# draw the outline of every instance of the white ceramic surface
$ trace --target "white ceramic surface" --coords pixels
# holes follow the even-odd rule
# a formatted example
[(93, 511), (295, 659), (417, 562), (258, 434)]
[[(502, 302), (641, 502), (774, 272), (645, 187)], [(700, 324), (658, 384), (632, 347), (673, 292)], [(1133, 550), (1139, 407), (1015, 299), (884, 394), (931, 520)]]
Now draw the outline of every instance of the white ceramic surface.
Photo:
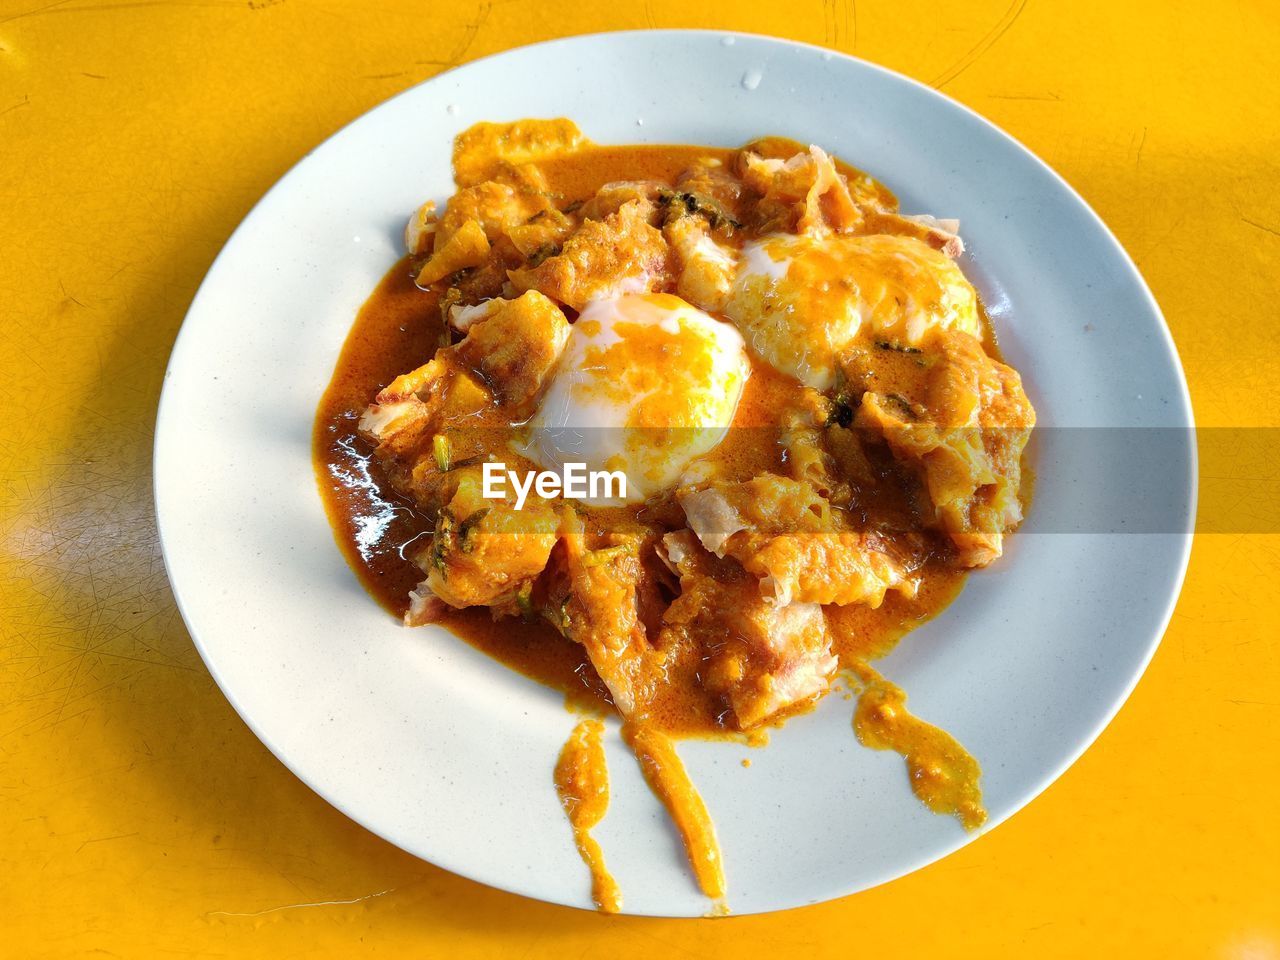
[[(166, 562), (185, 620), (210, 670), (237, 710), (279, 759), (334, 805), (390, 842), (450, 870), (524, 895), (589, 907), (589, 884), (552, 786), (552, 764), (573, 722), (559, 695), (520, 677), (437, 628), (405, 630), (374, 606), (346, 567), (326, 523), (312, 469), (309, 439), (316, 404), (358, 307), (398, 255), (404, 218), (425, 198), (449, 195), (451, 137), (476, 120), (568, 115), (598, 142), (685, 142), (735, 145), (768, 132), (819, 144), (888, 182), (906, 210), (960, 218), (969, 249), (963, 264), (990, 305), (1006, 355), (1024, 374), (1043, 426), (1191, 426), (1188, 395), (1167, 328), (1135, 268), (1105, 227), (1064, 182), (1004, 133), (936, 92), (875, 66), (808, 46), (759, 37), (703, 32), (643, 32), (572, 38), (511, 51), (436, 77), (370, 112), (311, 153), (262, 200), (227, 244), (194, 301), (173, 352), (157, 424), (154, 483)], [(981, 761), (992, 826), (1029, 802), (1087, 747), (1131, 691), (1166, 626), (1185, 568), (1194, 504), (1194, 454), (1189, 443), (1169, 470), (1128, 479), (1169, 504), (1163, 535), (1037, 532), (1037, 518), (1071, 496), (1043, 461), (1032, 516), (999, 564), (972, 577), (961, 597), (937, 620), (912, 634), (882, 667), (909, 692), (912, 710), (953, 732)], [(900, 758), (859, 747), (850, 728), (852, 704), (837, 695), (777, 733), (744, 770), (742, 745), (689, 741), (680, 748), (718, 826), (735, 914), (791, 907), (851, 893), (914, 870), (972, 840), (952, 819), (932, 815), (914, 800)], [(705, 912), (666, 817), (612, 728), (607, 748), (614, 802), (596, 833), (633, 913), (697, 916)], [(1097, 463), (1093, 477), (1103, 490), (1113, 465)]]

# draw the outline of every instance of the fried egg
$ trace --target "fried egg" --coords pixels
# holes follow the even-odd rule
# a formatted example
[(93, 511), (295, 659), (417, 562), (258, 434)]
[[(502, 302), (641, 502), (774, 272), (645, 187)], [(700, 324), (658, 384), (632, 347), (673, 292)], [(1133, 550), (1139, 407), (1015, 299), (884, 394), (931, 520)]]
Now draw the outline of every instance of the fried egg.
[(752, 351), (776, 369), (822, 391), (834, 385), (839, 353), (859, 337), (919, 348), (935, 331), (958, 330), (980, 337), (976, 292), (953, 260), (914, 237), (890, 235), (840, 237), (774, 235), (746, 245), (723, 312), (738, 325)]
[(673, 486), (691, 461), (710, 452), (724, 437), (731, 424), (750, 368), (743, 338), (731, 324), (720, 321), (671, 294), (636, 294), (588, 303), (575, 322), (557, 368), (526, 431), (520, 452), (546, 469), (558, 470), (568, 463), (584, 463), (589, 470), (623, 471), (627, 479), (627, 500), (639, 501)]

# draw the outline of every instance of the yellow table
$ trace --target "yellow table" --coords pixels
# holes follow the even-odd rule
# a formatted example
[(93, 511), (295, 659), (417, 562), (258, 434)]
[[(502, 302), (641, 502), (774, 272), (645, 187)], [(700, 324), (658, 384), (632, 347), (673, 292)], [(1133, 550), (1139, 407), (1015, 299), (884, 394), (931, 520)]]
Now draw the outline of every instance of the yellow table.
[(1026, 811), (947, 860), (874, 891), (795, 913), (704, 922), (607, 918), (536, 903), (476, 885), (409, 857), (346, 820), (278, 765), (235, 715), (202, 666), (176, 612), (158, 554), (149, 481), (153, 416), (167, 355), (189, 300), (220, 246), (257, 198), (309, 148), (384, 98), (451, 65), (512, 46), (564, 34), (652, 26), (713, 26), (782, 35), (846, 50), (934, 84), (1010, 131), (1062, 173), (1109, 222), (1148, 278), (1177, 338), (1202, 427), (1280, 427), (1278, 112), (1280, 94), (1280, 9), (1261, 1), (1078, 4), (991, 0), (942, 5), (921, 0), (733, 0), (547, 3), (462, 0), (360, 6), (340, 0), (0, 0), (0, 736), (0, 952), (12, 957), (209, 955), (522, 957), (700, 955), (1084, 957), (1280, 958), (1280, 537), (1275, 536), (1276, 444), (1264, 430), (1239, 435), (1271, 443), (1270, 456), (1205, 461), (1204, 475), (1229, 502), (1258, 501), (1198, 538), (1184, 592), (1164, 643), (1129, 704), (1084, 758)]

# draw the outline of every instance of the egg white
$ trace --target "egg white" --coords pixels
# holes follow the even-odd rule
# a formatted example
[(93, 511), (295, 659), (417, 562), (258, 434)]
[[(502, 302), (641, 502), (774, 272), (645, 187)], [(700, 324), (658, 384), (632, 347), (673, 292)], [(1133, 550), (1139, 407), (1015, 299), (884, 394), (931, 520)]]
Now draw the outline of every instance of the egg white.
[[(674, 486), (690, 462), (710, 452), (722, 441), (732, 423), (750, 368), (743, 338), (734, 327), (669, 294), (637, 294), (589, 303), (578, 317), (552, 379), (524, 433), (519, 452), (547, 470), (561, 470), (566, 463), (585, 463), (589, 470), (623, 471), (627, 478), (627, 501), (639, 501)], [(615, 501), (586, 502), (605, 506)]]

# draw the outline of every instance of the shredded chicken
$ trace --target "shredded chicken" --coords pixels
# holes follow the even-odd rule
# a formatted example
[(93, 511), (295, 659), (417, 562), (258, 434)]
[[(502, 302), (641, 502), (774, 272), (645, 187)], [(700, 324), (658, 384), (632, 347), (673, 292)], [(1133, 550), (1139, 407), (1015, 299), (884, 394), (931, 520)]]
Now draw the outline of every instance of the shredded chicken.
[(855, 424), (882, 436), (896, 456), (919, 467), (938, 519), (956, 546), (962, 566), (984, 566), (1002, 554), (1004, 534), (1021, 522), (1021, 455), (1035, 421), (1035, 413), (1024, 392), (1018, 372), (989, 356), (975, 338), (961, 332), (949, 332), (938, 339), (915, 396), (885, 395), (872, 391), (863, 393)]
[(649, 225), (647, 212), (641, 201), (632, 199), (601, 221), (588, 220), (565, 242), (562, 252), (533, 267), (510, 271), (510, 279), (518, 291), (534, 289), (577, 310), (581, 310), (588, 302), (627, 293), (653, 292), (665, 286), (671, 273), (670, 252), (660, 231)]
[(574, 515), (567, 515), (562, 530), (562, 574), (559, 586), (552, 586), (546, 608), (546, 614), (567, 638), (583, 645), (592, 664), (608, 688), (616, 707), (624, 718), (634, 719), (646, 696), (643, 673), (649, 658), (649, 648), (640, 615), (638, 586), (642, 573), (639, 538), (617, 535), (609, 545), (589, 550), (581, 520)]
[(830, 232), (852, 232), (862, 224), (863, 216), (850, 191), (848, 182), (836, 169), (832, 160), (821, 148), (811, 145), (807, 153), (799, 153), (787, 160), (766, 159), (748, 151), (742, 155), (743, 181), (762, 195), (761, 206), (766, 213), (772, 210), (779, 228), (802, 234)]
[(722, 311), (729, 294), (737, 268), (737, 254), (735, 250), (716, 241), (706, 220), (700, 217), (689, 215), (669, 220), (663, 229), (663, 234), (675, 253), (678, 269), (675, 292), (682, 298), (706, 311)]
[(595, 195), (584, 203), (578, 212), (584, 219), (603, 220), (616, 213), (626, 204), (634, 201), (640, 204), (640, 208), (651, 225), (657, 226), (660, 222), (658, 205), (659, 197), (670, 188), (659, 181), (645, 180), (641, 181), (616, 181), (604, 184)]
[(706, 649), (707, 669), (701, 674), (704, 687), (727, 700), (741, 729), (753, 727), (786, 709), (824, 693), (837, 664), (830, 648), (823, 610), (817, 603), (797, 602), (782, 605), (765, 602), (754, 580), (735, 561), (718, 559), (703, 548), (690, 530), (667, 534), (659, 550), (664, 560), (679, 578), (680, 594), (664, 613), (665, 646), (694, 642)]
[(911, 564), (891, 555), (883, 538), (874, 533), (843, 529), (829, 502), (806, 483), (765, 473), (749, 481), (737, 483), (717, 482), (704, 489), (683, 493), (679, 498), (689, 525), (706, 548), (719, 556), (731, 556), (759, 578), (760, 594), (775, 604), (786, 605), (794, 600), (824, 604), (864, 603), (877, 608), (890, 588), (911, 597), (919, 587)]

